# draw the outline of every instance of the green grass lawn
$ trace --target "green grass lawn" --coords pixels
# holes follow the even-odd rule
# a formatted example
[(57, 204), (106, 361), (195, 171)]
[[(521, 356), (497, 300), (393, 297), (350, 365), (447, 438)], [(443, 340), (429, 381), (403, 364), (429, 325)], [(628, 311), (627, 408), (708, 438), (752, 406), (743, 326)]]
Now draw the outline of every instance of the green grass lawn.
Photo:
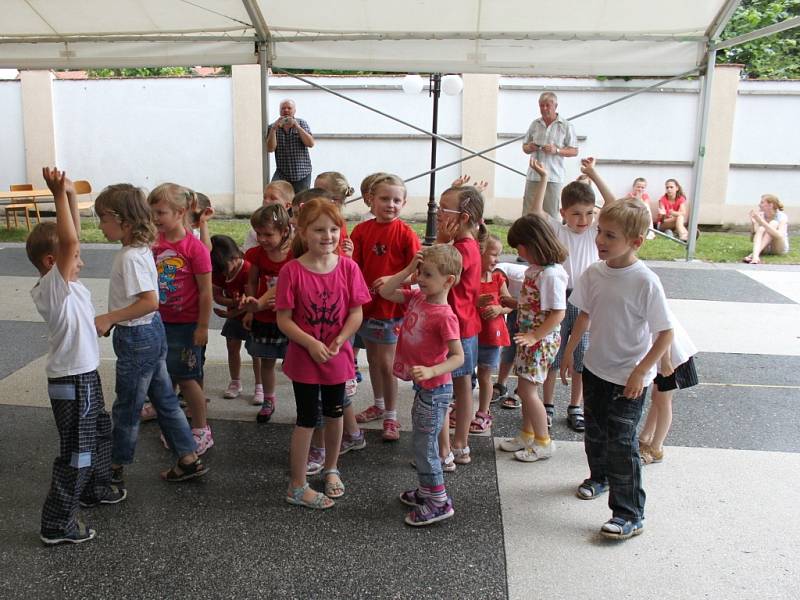
[[(738, 262), (751, 251), (751, 243), (748, 235), (743, 233), (706, 232), (701, 234), (697, 244), (696, 258), (703, 261), (724, 263), (729, 262)], [(655, 239), (646, 241), (639, 254), (641, 258), (648, 260), (671, 260), (685, 257), (685, 247), (659, 236)], [(241, 243), (250, 227), (247, 219), (213, 219), (210, 223), (211, 234), (226, 234)], [(82, 219), (82, 230), (81, 241), (88, 243), (102, 243), (106, 240), (92, 218)], [(769, 264), (800, 264), (800, 242), (794, 242), (788, 254), (781, 256), (763, 256), (763, 262)], [(24, 242), (27, 236), (27, 230), (23, 228), (10, 229), (0, 228), (0, 242)], [(515, 254), (514, 250), (506, 245), (506, 236), (509, 226), (505, 225), (490, 224), (488, 227), (491, 233), (498, 236), (504, 243), (504, 253)], [(420, 236), (424, 237), (425, 223), (409, 223)], [(347, 229), (351, 230), (358, 223), (350, 222)]]

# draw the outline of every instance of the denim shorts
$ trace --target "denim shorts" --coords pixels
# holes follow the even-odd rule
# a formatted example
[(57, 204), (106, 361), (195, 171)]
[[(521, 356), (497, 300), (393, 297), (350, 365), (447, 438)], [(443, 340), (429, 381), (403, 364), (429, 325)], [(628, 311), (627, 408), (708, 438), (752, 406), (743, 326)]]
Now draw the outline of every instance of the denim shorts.
[(501, 362), (505, 364), (513, 364), (515, 359), (516, 351), (516, 345), (514, 341), (514, 335), (518, 334), (517, 315), (517, 311), (515, 310), (507, 315), (507, 326), (511, 342), (509, 346), (503, 348), (501, 352)]
[(167, 370), (173, 381), (196, 380), (201, 381), (203, 377), (203, 366), (205, 359), (205, 346), (198, 346), (193, 344), (193, 336), (197, 323), (164, 323), (168, 348), (167, 357)]
[(246, 350), (253, 358), (272, 359), (283, 359), (285, 354), (288, 343), (288, 338), (281, 332), (276, 323), (261, 322), (253, 320), (250, 333), (245, 343)]
[(476, 335), (469, 338), (462, 338), (461, 341), (464, 353), (464, 363), (460, 368), (452, 372), (452, 378), (467, 376), (471, 376), (474, 372), (477, 365), (478, 353), (478, 336)]
[(479, 345), (477, 363), (478, 367), (488, 369), (492, 372), (496, 372), (499, 366), (500, 360), (500, 356), (502, 347), (496, 346)]
[(221, 335), (227, 339), (232, 339), (242, 341), (248, 340), (249, 332), (244, 327), (242, 320), (238, 318), (227, 318), (221, 330)]
[(402, 318), (392, 319), (378, 319), (370, 318), (363, 322), (357, 333), (360, 335), (363, 341), (378, 344), (383, 344), (388, 345), (397, 343), (399, 333), (402, 322)]

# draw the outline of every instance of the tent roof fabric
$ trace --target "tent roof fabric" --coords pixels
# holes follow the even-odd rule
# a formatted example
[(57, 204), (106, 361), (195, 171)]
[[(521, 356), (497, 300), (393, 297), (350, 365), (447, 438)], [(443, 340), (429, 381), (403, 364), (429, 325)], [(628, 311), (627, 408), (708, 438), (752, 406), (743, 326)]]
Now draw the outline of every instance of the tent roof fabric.
[(288, 3), (263, 0), (113, 0), (4, 0), (4, 17), (0, 26), (0, 68), (66, 68), (238, 64), (257, 62), (256, 41), (265, 37), (271, 66), (282, 68), (314, 68), (428, 72), (509, 73), (538, 75), (673, 75), (701, 65), (707, 45), (739, 0), (591, 0), (405, 0), (297, 0)]

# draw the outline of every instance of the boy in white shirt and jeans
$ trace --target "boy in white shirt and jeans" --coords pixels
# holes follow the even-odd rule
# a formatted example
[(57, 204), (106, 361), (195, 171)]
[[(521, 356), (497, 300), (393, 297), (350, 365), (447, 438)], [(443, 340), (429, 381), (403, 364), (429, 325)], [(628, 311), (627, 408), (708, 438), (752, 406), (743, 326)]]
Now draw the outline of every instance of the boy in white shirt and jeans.
[(597, 229), (596, 245), (601, 262), (589, 266), (574, 287), (570, 300), (580, 311), (565, 351), (560, 370), (563, 380), (567, 371), (573, 371), (573, 352), (588, 327), (590, 339), (582, 373), (586, 426), (584, 441), (591, 476), (578, 487), (577, 496), (582, 499), (594, 499), (610, 489), (609, 502), (613, 517), (601, 527), (601, 535), (615, 539), (625, 539), (643, 532), (645, 494), (642, 484), (637, 428), (642, 415), (645, 394), (656, 373), (656, 363), (669, 347), (673, 337), (673, 322), (662, 286), (657, 276), (637, 259), (636, 252), (643, 242), (649, 225), (649, 211), (639, 200), (623, 199), (607, 203), (600, 213)]
[(26, 243), (27, 256), (42, 276), (30, 292), (36, 308), (47, 323), (49, 333), (46, 369), (49, 396), (60, 438), (60, 452), (54, 462), (51, 486), (43, 508), (40, 539), (44, 544), (79, 543), (92, 539), (96, 534), (78, 518), (79, 506), (89, 507), (120, 502), (126, 498), (126, 489), (111, 484), (111, 419), (105, 410), (101, 382), (96, 370), (99, 364), (99, 351), (94, 321), (95, 314), (89, 290), (77, 279), (82, 265), (78, 235), (80, 222), (72, 184), (63, 173), (55, 169), (43, 168), (43, 176), (53, 194), (56, 210), (56, 225), (51, 222), (41, 223), (31, 232)]

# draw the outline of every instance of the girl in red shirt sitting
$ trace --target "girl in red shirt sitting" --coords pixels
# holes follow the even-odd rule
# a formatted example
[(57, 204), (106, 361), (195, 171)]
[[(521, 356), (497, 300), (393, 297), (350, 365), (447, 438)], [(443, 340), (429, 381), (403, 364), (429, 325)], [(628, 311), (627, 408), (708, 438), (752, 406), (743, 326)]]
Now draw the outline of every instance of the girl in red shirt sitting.
[(661, 231), (674, 231), (678, 236), (681, 241), (687, 241), (688, 237), (688, 231), (686, 227), (688, 220), (688, 206), (686, 198), (680, 185), (675, 179), (668, 179), (665, 183), (665, 194), (659, 199), (658, 216), (658, 229)]

